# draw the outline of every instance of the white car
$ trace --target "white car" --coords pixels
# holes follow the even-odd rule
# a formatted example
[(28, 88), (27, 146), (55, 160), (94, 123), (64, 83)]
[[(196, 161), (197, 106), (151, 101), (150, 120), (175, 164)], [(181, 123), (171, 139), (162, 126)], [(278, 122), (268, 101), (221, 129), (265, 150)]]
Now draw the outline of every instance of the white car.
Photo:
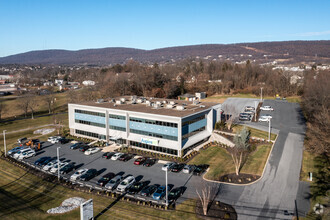
[(264, 116), (260, 116), (258, 120), (260, 122), (268, 122), (269, 120), (269, 118)]
[(192, 172), (194, 168), (194, 166), (190, 165), (185, 165), (183, 169), (183, 173), (187, 173), (188, 174)]
[(48, 171), (49, 170), (57, 164), (57, 160), (53, 160), (55, 161), (52, 161), (45, 165), (43, 168), (44, 171)]
[(259, 108), (262, 110), (267, 111), (274, 111), (274, 109), (270, 106), (263, 106)]
[(61, 138), (60, 136), (54, 136), (49, 138), (48, 137), (48, 141), (53, 144), (58, 143)]
[(134, 182), (135, 184), (135, 178), (133, 176), (129, 176), (127, 177), (118, 185), (117, 190), (117, 191), (121, 192), (125, 192)]
[(31, 148), (28, 148), (20, 150), (13, 155), (13, 158), (18, 159), (20, 155), (24, 153), (33, 150)]
[(29, 158), (36, 155), (36, 152), (34, 150), (30, 150), (30, 151), (23, 152), (23, 153), (19, 155), (18, 159), (20, 160), (24, 159)]
[(245, 109), (245, 111), (254, 111), (256, 109), (254, 107), (250, 106), (246, 106)]
[(98, 148), (91, 148), (87, 149), (84, 153), (86, 155), (90, 155), (98, 152), (102, 149)]
[(173, 165), (174, 167), (175, 163), (174, 162), (170, 162), (168, 163), (164, 165), (163, 165), (162, 169), (163, 171), (170, 170)]
[(114, 154), (111, 158), (111, 160), (118, 160), (118, 158), (122, 156), (124, 153), (118, 153)]
[(59, 170), (57, 169), (60, 169), (70, 163), (67, 162), (60, 162), (58, 167), (58, 165), (56, 162), (56, 165), (51, 168), (50, 171), (51, 173), (55, 173)]
[(80, 177), (81, 176), (87, 172), (89, 170), (85, 168), (83, 169), (81, 169), (77, 171), (72, 175), (71, 175), (70, 179), (71, 181), (75, 181), (79, 179)]
[(268, 114), (260, 116), (263, 117), (267, 118), (272, 119), (272, 115)]

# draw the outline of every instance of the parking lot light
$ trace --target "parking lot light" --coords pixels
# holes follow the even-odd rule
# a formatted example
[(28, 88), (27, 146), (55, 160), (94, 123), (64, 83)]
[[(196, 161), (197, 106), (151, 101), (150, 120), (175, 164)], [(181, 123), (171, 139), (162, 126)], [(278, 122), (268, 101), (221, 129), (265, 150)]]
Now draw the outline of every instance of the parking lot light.
[(269, 126), (268, 137), (268, 141), (270, 141), (270, 137), (271, 123), (271, 118), (269, 118)]
[(58, 175), (58, 180), (60, 180), (60, 165), (59, 162), (60, 164), (59, 155), (59, 149), (62, 147), (57, 147), (57, 161)]
[(6, 141), (5, 134), (6, 130), (3, 130), (4, 146), (4, 154), (6, 158), (7, 153), (6, 152)]
[(166, 175), (166, 196), (165, 194), (166, 198), (166, 206), (168, 206), (168, 170), (167, 168), (165, 173)]

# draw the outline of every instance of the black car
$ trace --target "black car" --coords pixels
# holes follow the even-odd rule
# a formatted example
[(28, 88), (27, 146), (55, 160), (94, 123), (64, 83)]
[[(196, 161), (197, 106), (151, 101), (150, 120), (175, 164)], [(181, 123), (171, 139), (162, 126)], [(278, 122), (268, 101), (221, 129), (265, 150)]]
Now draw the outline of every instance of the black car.
[(88, 181), (93, 178), (97, 175), (97, 170), (95, 169), (89, 169), (86, 173), (81, 176), (80, 179), (82, 181)]
[(80, 147), (79, 150), (79, 151), (84, 152), (91, 147), (87, 145), (84, 145)]
[(66, 174), (70, 172), (75, 169), (75, 167), (74, 163), (70, 163), (66, 165), (60, 169), (60, 173), (62, 174)]
[(145, 187), (151, 182), (149, 181), (145, 181), (141, 182), (136, 182), (128, 189), (128, 193), (131, 194), (135, 194), (142, 190)]
[(101, 177), (97, 182), (97, 184), (101, 186), (105, 186), (114, 176), (115, 178), (115, 174), (111, 172), (110, 172), (106, 174)]
[(114, 152), (107, 152), (103, 154), (102, 157), (102, 158), (109, 159), (116, 153)]
[(64, 138), (60, 138), (62, 139), (59, 139), (58, 143), (63, 144), (65, 144), (69, 142), (71, 140)]
[(127, 161), (131, 159), (132, 157), (132, 155), (128, 154), (124, 154), (118, 158), (118, 160), (126, 162)]
[(171, 171), (172, 172), (179, 172), (184, 168), (185, 164), (176, 164), (172, 166)]
[(140, 195), (145, 196), (149, 196), (153, 194), (157, 189), (159, 186), (159, 184), (156, 184), (148, 186), (141, 190)]
[(195, 168), (193, 172), (193, 175), (198, 175), (198, 176), (204, 173), (209, 166), (210, 165), (203, 164), (205, 165), (199, 165), (195, 166)]
[(50, 157), (45, 156), (47, 157), (42, 157), (35, 161), (34, 164), (34, 165), (39, 166), (40, 166), (47, 160), (52, 158)]
[(40, 162), (40, 166), (43, 166), (54, 160), (56, 160), (56, 158), (54, 157), (52, 157), (47, 159), (41, 163)]
[(176, 188), (175, 188), (169, 192), (168, 197), (168, 201), (171, 202), (172, 202), (178, 199), (184, 192), (185, 188), (183, 187), (178, 187)]
[(156, 160), (156, 159), (149, 158), (144, 162), (143, 166), (149, 167), (155, 164)]
[(75, 150), (81, 147), (83, 144), (82, 142), (77, 142), (79, 143), (76, 143), (70, 146), (70, 149)]

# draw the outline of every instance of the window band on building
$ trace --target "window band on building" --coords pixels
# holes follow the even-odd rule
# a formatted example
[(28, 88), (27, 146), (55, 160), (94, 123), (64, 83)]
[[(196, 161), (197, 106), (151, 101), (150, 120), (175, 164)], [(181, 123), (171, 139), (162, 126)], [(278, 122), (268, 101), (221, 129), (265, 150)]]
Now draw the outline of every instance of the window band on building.
[(93, 122), (87, 121), (76, 119), (75, 118), (75, 123), (85, 124), (88, 125), (100, 127), (105, 128), (106, 126), (107, 125)]
[(130, 121), (143, 123), (157, 125), (170, 127), (174, 127), (177, 128), (178, 126), (178, 124), (176, 123), (166, 122), (154, 120), (146, 119), (131, 117), (129, 119)]
[(75, 133), (78, 134), (94, 138), (103, 139), (101, 140), (106, 140), (106, 135), (103, 135), (91, 132), (80, 130), (79, 129), (75, 129)]
[(162, 147), (150, 145), (138, 142), (132, 141), (130, 141), (130, 145), (134, 146), (135, 147), (143, 148), (144, 149), (156, 151), (161, 153), (165, 153), (169, 154), (174, 155), (176, 156), (178, 153), (178, 151), (176, 150)]
[(75, 113), (78, 113), (91, 115), (103, 117), (105, 117), (105, 113), (102, 113), (89, 111), (77, 109), (75, 109)]
[(178, 137), (174, 136), (167, 135), (163, 134), (161, 134), (150, 132), (133, 129), (130, 129), (130, 131), (131, 133), (140, 134), (148, 136), (160, 138), (165, 139), (176, 141), (178, 140)]

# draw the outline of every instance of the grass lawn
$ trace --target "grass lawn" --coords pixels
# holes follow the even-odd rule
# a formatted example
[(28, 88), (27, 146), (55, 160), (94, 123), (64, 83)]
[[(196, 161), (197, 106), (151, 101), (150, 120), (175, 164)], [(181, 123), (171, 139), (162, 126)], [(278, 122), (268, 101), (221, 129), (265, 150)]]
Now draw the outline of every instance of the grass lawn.
[(316, 168), (314, 167), (315, 163), (314, 161), (315, 155), (305, 150), (303, 152), (302, 169), (301, 167), (300, 180), (303, 181), (309, 181), (309, 172), (316, 173)]
[[(226, 174), (233, 173), (235, 172), (235, 168), (231, 156), (227, 151), (227, 150), (221, 147), (215, 146), (211, 146), (205, 150), (201, 150), (200, 154), (199, 154), (188, 163), (191, 164), (206, 164), (210, 165), (209, 169), (210, 168), (205, 177), (212, 180), (218, 180), (222, 176)], [(261, 175), (262, 173), (272, 146), (266, 145), (262, 145), (257, 147), (256, 151), (250, 154), (248, 159), (241, 169), (241, 172), (250, 174)]]
[[(251, 132), (251, 136), (254, 137), (262, 138), (268, 140), (268, 132), (257, 129), (250, 127), (246, 126), (250, 131)], [(235, 125), (233, 128), (234, 133), (236, 133), (237, 130), (240, 130), (244, 127), (241, 125)], [(271, 140), (275, 140), (277, 135), (272, 133), (271, 134)]]
[[(18, 103), (19, 103), (21, 98), (19, 97), (18, 97), (14, 99), (5, 99), (4, 101), (5, 109), (2, 115), (2, 119), (4, 119), (13, 118), (14, 116), (18, 117), (20, 116), (24, 116), (24, 111), (18, 107)], [(67, 93), (65, 92), (63, 93), (55, 93), (54, 95), (56, 99), (55, 104), (55, 112), (59, 112), (66, 111), (67, 109)], [(35, 110), (35, 113), (40, 112), (37, 114), (43, 113), (47, 113), (48, 115), (48, 110), (47, 103), (45, 103), (44, 98), (46, 96), (37, 96), (36, 98), (38, 105)], [(28, 117), (30, 117), (30, 112), (29, 110)]]
[[(22, 169), (15, 166), (5, 161), (0, 160), (0, 201), (0, 213), (1, 219), (79, 219), (80, 215), (79, 208), (64, 214), (47, 214), (46, 210), (59, 206), (64, 199), (76, 196), (88, 199), (93, 199), (94, 203), (94, 216), (95, 216), (115, 201), (109, 197), (104, 197), (76, 191), (45, 181), (40, 178), (26, 172)], [(139, 218), (144, 219), (196, 219), (195, 210), (196, 200), (188, 200), (177, 206), (176, 211), (169, 211), (157, 210), (152, 208), (140, 206), (126, 202), (118, 201), (98, 219), (135, 219)]]
[(258, 146), (256, 151), (250, 154), (248, 159), (241, 169), (241, 172), (244, 173), (255, 174), (261, 176), (265, 165), (267, 161), (268, 156), (271, 150), (271, 146), (269, 145), (262, 145)]

